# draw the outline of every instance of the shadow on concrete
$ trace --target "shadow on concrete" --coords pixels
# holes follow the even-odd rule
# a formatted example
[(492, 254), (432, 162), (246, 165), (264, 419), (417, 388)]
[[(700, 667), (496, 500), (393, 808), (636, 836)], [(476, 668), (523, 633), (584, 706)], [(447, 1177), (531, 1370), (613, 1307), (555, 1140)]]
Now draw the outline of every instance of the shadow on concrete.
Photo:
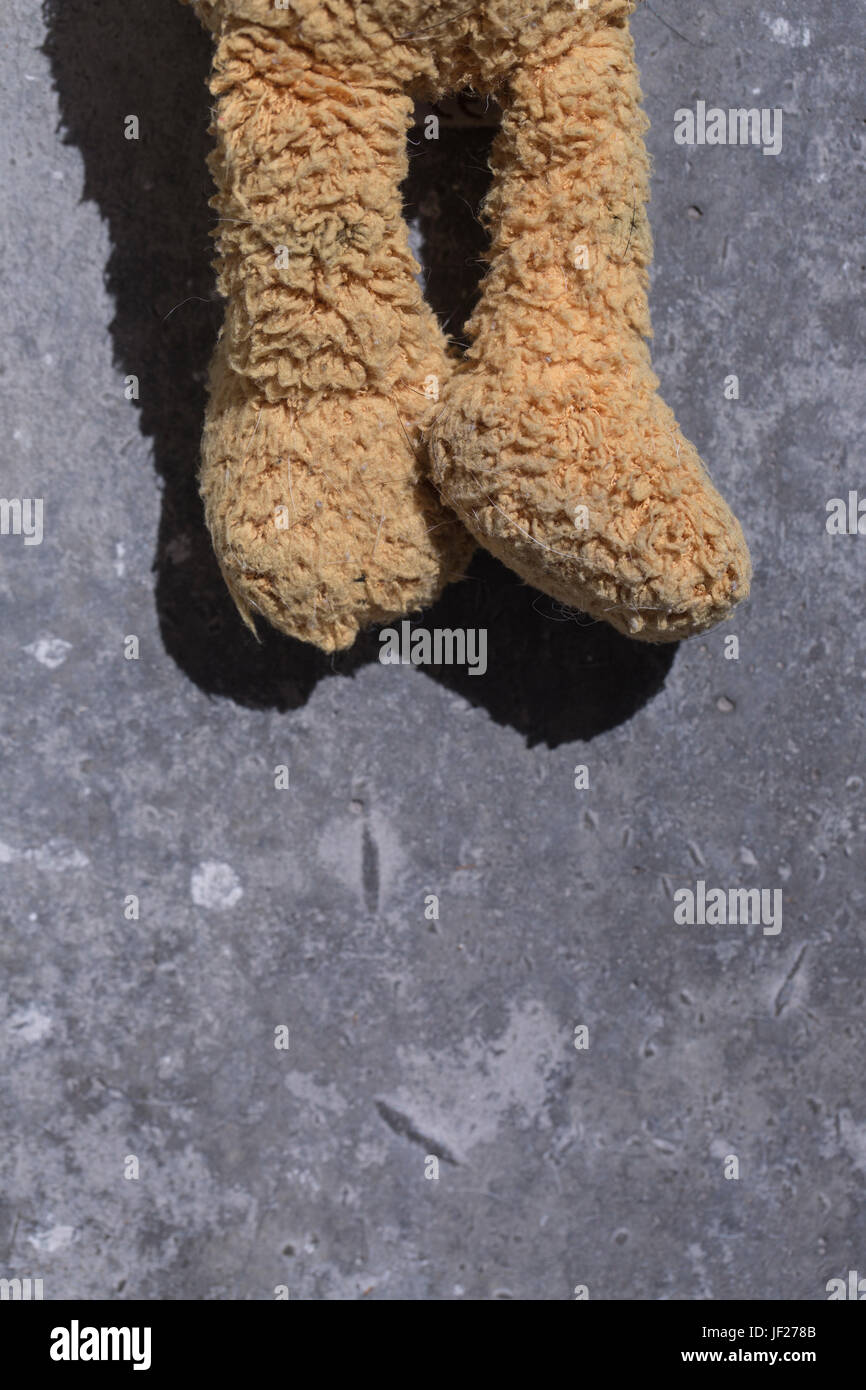
[[(43, 0), (49, 57), (58, 96), (63, 139), (80, 149), (84, 163), (84, 197), (96, 202), (109, 227), (112, 248), (105, 278), (116, 308), (111, 330), (117, 370), (140, 378), (139, 427), (153, 442), (154, 464), (165, 486), (154, 562), (156, 603), (163, 643), (178, 665), (201, 689), (251, 707), (289, 710), (303, 705), (320, 679), (350, 673), (378, 658), (378, 635), (368, 632), (349, 652), (330, 658), (263, 625), (259, 643), (244, 628), (225, 589), (211, 547), (195, 479), (205, 398), (206, 371), (222, 316), (222, 305), (213, 288), (211, 228), (207, 77), (211, 43), (192, 11), (173, 0)], [(418, 621), (425, 626), (486, 627), (489, 633), (488, 673), (477, 677), (457, 667), (420, 669), (535, 744), (589, 739), (627, 719), (662, 687), (676, 649), (636, 645), (604, 626), (563, 611), (480, 551), (467, 576)], [(420, 128), (412, 134), (410, 173), (405, 188), (407, 214), (416, 226), (428, 295), (446, 330), (457, 343), (476, 296), (486, 238), (475, 214), (488, 184), (487, 156), (492, 130), (470, 101), (461, 120), (441, 119), (439, 141), (425, 141)], [(139, 140), (124, 138), (126, 116), (139, 116)]]

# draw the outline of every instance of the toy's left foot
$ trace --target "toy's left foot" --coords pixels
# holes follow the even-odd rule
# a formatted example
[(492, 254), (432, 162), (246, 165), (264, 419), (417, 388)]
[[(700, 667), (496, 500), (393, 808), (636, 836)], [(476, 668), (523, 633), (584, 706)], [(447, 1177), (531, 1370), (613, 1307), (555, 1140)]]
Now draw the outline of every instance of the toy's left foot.
[(637, 70), (623, 5), (592, 13), (572, 34), (541, 41), (511, 77), (492, 159), (495, 179), (484, 212), (493, 232), (489, 268), (468, 332), (473, 341), (462, 366), (446, 385), (431, 437), (432, 472), (443, 498), (480, 542), (529, 582), (562, 601), (647, 642), (671, 641), (705, 630), (720, 620), (749, 592), (750, 561), (741, 529), (659, 395), (646, 340), (651, 330), (646, 295), (652, 246), (646, 211), (649, 173)]
[(723, 619), (749, 591), (751, 570), (748, 552), (739, 523), (710, 481), (695, 449), (681, 434), (671, 411), (656, 394), (635, 395), (614, 379), (606, 384), (549, 365), (542, 371), (519, 359), (511, 369), (495, 375), (482, 370), (458, 376), (450, 383), (430, 440), (433, 475), (443, 496), (479, 542), (533, 586), (635, 638), (651, 642), (674, 641), (705, 631)]

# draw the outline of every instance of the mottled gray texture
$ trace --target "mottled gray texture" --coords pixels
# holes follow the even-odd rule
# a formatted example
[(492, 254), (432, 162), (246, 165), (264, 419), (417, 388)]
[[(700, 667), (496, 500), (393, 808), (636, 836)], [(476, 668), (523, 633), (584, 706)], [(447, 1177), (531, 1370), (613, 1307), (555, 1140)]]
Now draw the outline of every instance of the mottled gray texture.
[[(741, 660), (724, 660), (725, 632), (661, 654), (574, 620), (484, 559), (426, 622), (488, 626), (491, 664), (486, 678), (379, 666), (376, 639), (334, 664), (274, 635), (257, 648), (236, 617), (211, 559), (193, 481), (205, 366), (219, 318), (208, 261), (206, 38), (173, 0), (5, 1), (2, 12), (2, 494), (45, 499), (43, 545), (0, 535), (2, 599), (2, 1143), (0, 1147), (0, 1275), (43, 1277), (46, 1296), (269, 1299), (281, 1283), (300, 1299), (567, 1299), (584, 1282), (593, 1298), (823, 1298), (827, 1279), (866, 1266), (866, 1099), (863, 1092), (864, 910), (864, 538), (825, 533), (826, 499), (866, 486), (864, 470), (863, 9), (837, 0), (657, 0), (634, 21), (652, 124), (655, 359), (668, 397), (743, 520), (757, 565), (752, 601), (734, 620)], [(436, 309), (462, 317), (461, 270), (483, 247), (468, 209), (483, 192), (484, 136), (447, 136), (415, 154), (409, 201), (441, 188), (420, 213)], [(784, 152), (675, 146), (673, 112), (697, 101), (784, 108)], [(784, 929), (673, 926), (672, 891), (696, 882), (784, 889)], [(122, 138), (128, 113), (142, 119), (138, 144)], [(439, 1181), (424, 1180), (425, 1154), (441, 1156)], [(123, 399), (129, 373), (141, 377), (140, 403)], [(724, 1180), (725, 1155), (740, 1156), (740, 1181)], [(589, 1051), (571, 1045), (577, 1023), (590, 1026)], [(742, 381), (738, 403), (722, 396), (729, 372)], [(127, 894), (140, 896), (141, 920), (124, 920)], [(140, 660), (124, 660), (125, 635), (140, 637)], [(589, 766), (590, 790), (574, 790), (575, 765)], [(277, 1025), (290, 1025), (290, 1051), (274, 1049)], [(290, 790), (274, 789), (276, 765), (290, 766)], [(123, 1178), (125, 1155), (139, 1157), (139, 1181)], [(440, 921), (423, 917), (429, 893), (441, 899)]]

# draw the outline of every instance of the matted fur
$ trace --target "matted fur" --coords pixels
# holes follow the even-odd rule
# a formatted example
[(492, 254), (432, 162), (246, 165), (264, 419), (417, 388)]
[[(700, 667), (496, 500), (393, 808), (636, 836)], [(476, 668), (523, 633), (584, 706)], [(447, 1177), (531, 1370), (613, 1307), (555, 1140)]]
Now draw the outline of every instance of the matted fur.
[[(350, 645), (360, 627), (427, 605), (462, 570), (472, 545), (457, 521), (528, 583), (644, 641), (671, 641), (711, 627), (749, 592), (750, 562), (742, 531), (657, 391), (648, 348), (649, 172), (639, 81), (628, 23), (632, 0), (513, 0), (291, 0), (197, 0), (196, 11), (214, 33), (215, 176), (219, 286), (230, 302), (212, 373), (201, 477), (208, 521), (227, 581), (245, 617), (260, 611), (282, 629), (328, 649)], [(412, 96), (434, 96), (468, 86), (495, 95), (505, 112), (493, 155), (494, 183), (484, 211), (492, 233), (490, 260), (464, 361), (454, 364), (417, 284), (399, 197)], [(426, 436), (433, 479), (446, 510), (424, 476), (422, 443)], [(433, 377), (442, 395), (430, 400)]]

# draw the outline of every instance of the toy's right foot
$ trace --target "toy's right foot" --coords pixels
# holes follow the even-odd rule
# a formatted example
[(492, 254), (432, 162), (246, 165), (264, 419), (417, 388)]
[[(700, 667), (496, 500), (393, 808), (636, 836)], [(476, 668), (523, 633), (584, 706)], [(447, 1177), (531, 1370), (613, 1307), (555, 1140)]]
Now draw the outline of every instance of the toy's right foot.
[(394, 401), (365, 394), (325, 399), (304, 414), (254, 395), (244, 379), (229, 371), (223, 373), (212, 399), (204, 435), (201, 486), (209, 526), (222, 572), (240, 613), (251, 628), (260, 614), (285, 633), (330, 651), (350, 647), (361, 630), (433, 604), (446, 583), (461, 576), (474, 544), (454, 515), (446, 511), (421, 471), (412, 445), (420, 433), (417, 422), (399, 417)]

